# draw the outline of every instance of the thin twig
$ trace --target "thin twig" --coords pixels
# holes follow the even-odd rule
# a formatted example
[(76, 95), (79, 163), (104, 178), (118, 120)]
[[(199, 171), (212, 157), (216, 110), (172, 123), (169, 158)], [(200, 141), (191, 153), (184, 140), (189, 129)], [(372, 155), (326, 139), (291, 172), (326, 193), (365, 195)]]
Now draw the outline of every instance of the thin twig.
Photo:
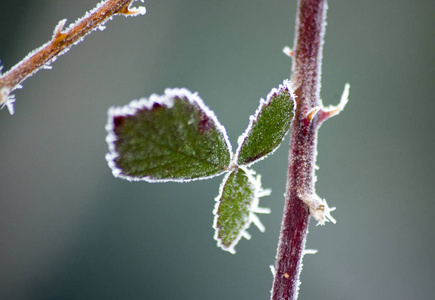
[(110, 19), (116, 14), (121, 14), (127, 16), (133, 16), (141, 14), (145, 14), (145, 8), (141, 7), (133, 9), (130, 6), (133, 0), (108, 0), (100, 3), (91, 11), (71, 25), (65, 31), (63, 28), (66, 22), (66, 19), (61, 20), (55, 28), (53, 36), (51, 40), (37, 49), (28, 54), (24, 59), (13, 67), (7, 72), (0, 75), (0, 107), (7, 105), (11, 114), (13, 114), (13, 108), (14, 96), (10, 93), (20, 87), (23, 81), (37, 71), (50, 63), (60, 55), (64, 53), (73, 45), (79, 42), (88, 34), (92, 31), (98, 28), (103, 28), (104, 23)]
[(322, 225), (327, 221), (336, 222), (329, 213), (334, 209), (328, 207), (326, 201), (317, 196), (315, 190), (315, 169), (317, 150), (317, 132), (323, 121), (341, 111), (346, 103), (349, 85), (347, 85), (340, 104), (336, 107), (328, 108), (323, 107), (320, 97), (320, 80), (323, 42), (327, 4), (325, 0), (299, 0), (296, 27), (294, 48), (292, 53), (288, 48), (284, 51), (294, 58), (291, 80), (296, 97), (296, 108), (291, 131), (289, 162), (284, 211), (279, 243), (276, 259), (275, 274), (271, 297), (272, 300), (296, 300), (300, 283), (299, 279), (301, 270), (309, 221), (311, 215)]

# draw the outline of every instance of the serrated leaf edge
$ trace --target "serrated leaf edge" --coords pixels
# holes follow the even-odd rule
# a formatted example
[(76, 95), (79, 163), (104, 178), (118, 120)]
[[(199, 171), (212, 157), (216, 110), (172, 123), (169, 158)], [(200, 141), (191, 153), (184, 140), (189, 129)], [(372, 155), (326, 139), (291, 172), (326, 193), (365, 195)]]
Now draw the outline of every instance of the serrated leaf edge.
[[(259, 218), (255, 213), (270, 214), (270, 208), (265, 208), (259, 207), (259, 201), (261, 197), (268, 196), (271, 194), (271, 189), (263, 189), (261, 185), (261, 176), (259, 173), (256, 177), (256, 172), (243, 166), (238, 167), (234, 166), (233, 170), (229, 171), (228, 172), (223, 179), (219, 189), (219, 193), (217, 197), (215, 197), (215, 206), (213, 210), (214, 219), (213, 223), (213, 227), (215, 231), (213, 238), (217, 241), (217, 246), (224, 250), (229, 252), (232, 254), (236, 254), (235, 247), (238, 243), (242, 237), (244, 237), (249, 240), (250, 239), (250, 235), (247, 230), (253, 222), (261, 232), (265, 232), (265, 226), (261, 222)], [(249, 214), (249, 218), (244, 227), (240, 231), (236, 239), (232, 242), (230, 246), (223, 245), (220, 240), (218, 236), (218, 226), (217, 228), (218, 214), (217, 214), (219, 207), (221, 198), (223, 194), (223, 190), (228, 179), (232, 173), (239, 168), (244, 171), (247, 175), (250, 184), (252, 184), (254, 191), (254, 198), (251, 203), (251, 210)]]
[[(125, 179), (129, 181), (144, 181), (153, 183), (160, 182), (178, 182), (180, 183), (206, 179), (207, 179), (217, 176), (229, 171), (227, 169), (212, 175), (189, 179), (155, 179), (151, 177), (140, 177), (124, 175), (122, 174), (122, 170), (115, 165), (115, 159), (120, 155), (116, 150), (115, 143), (117, 139), (114, 129), (114, 118), (120, 116), (133, 116), (140, 110), (146, 109), (150, 111), (155, 103), (165, 106), (170, 109), (174, 106), (174, 98), (180, 98), (187, 99), (189, 103), (196, 104), (208, 117), (212, 119), (216, 126), (223, 136), (229, 152), (230, 158), (233, 158), (232, 147), (225, 128), (218, 120), (214, 112), (207, 107), (197, 93), (193, 93), (185, 88), (166, 88), (163, 95), (153, 94), (148, 98), (141, 98), (137, 100), (133, 100), (129, 103), (123, 106), (113, 106), (108, 109), (108, 120), (105, 128), (107, 132), (106, 140), (109, 150), (105, 157), (109, 167), (111, 168), (113, 176), (117, 178)], [(230, 159), (230, 163), (229, 168), (232, 163), (232, 159)]]
[[(295, 95), (293, 90), (291, 87), (291, 83), (289, 79), (284, 80), (282, 85), (280, 84), (278, 88), (273, 88), (268, 94), (266, 98), (268, 100), (260, 99), (260, 104), (254, 114), (249, 117), (249, 124), (247, 128), (243, 134), (239, 136), (238, 141), (238, 146), (235, 155), (234, 161), (237, 162), (241, 150), (254, 125), (257, 120), (259, 115), (262, 111), (264, 106), (268, 105), (271, 101), (273, 96), (282, 92), (285, 90), (291, 94), (291, 98), (293, 102), (293, 107), (295, 111), (296, 106)], [(245, 166), (249, 166), (262, 160), (271, 155), (278, 149), (281, 144), (281, 142), (278, 146), (269, 153), (253, 161), (242, 165)], [(283, 141), (288, 132), (288, 131), (283, 135)]]

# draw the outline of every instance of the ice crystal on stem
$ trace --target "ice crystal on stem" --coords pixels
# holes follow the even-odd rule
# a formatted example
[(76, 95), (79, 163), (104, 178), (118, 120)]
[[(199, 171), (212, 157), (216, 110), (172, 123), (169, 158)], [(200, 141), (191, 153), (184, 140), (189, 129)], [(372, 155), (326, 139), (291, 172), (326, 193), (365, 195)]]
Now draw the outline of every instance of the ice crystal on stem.
[(13, 105), (15, 101), (15, 97), (14, 95), (10, 95), (10, 89), (5, 87), (0, 90), (0, 109), (4, 109), (3, 108), (5, 105), (7, 107), (10, 114), (13, 115), (14, 113), (14, 107)]

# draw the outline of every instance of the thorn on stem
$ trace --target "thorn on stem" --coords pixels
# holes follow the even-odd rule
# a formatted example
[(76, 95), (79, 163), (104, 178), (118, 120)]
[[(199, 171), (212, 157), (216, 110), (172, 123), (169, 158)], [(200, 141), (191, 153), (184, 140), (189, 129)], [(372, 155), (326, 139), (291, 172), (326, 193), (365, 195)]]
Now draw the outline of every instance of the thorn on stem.
[(286, 46), (283, 49), (283, 53), (288, 56), (292, 58), (294, 58), (294, 53), (291, 49), (290, 47)]
[(274, 265), (269, 265), (269, 267), (273, 276), (277, 275), (276, 274), (276, 270)]
[(64, 41), (67, 36), (68, 35), (64, 32), (62, 32), (62, 31), (67, 20), (65, 19), (63, 19), (59, 21), (54, 30), (53, 37), (54, 38), (52, 40), (54, 44), (59, 44), (63, 41)]
[(315, 254), (319, 252), (318, 251), (317, 249), (304, 249), (303, 251), (303, 255), (311, 254)]
[(311, 121), (314, 117), (319, 111), (321, 108), (319, 106), (315, 106), (317, 107), (312, 108), (309, 112), (307, 116), (307, 120), (308, 120), (310, 124), (311, 122)]
[(346, 83), (344, 90), (341, 97), (340, 103), (336, 106), (330, 106), (326, 108), (324, 106), (319, 112), (319, 122), (321, 123), (331, 117), (338, 115), (344, 108), (348, 102), (348, 100), (350, 85), (349, 83)]
[(121, 14), (127, 16), (143, 15), (147, 12), (146, 11), (145, 7), (131, 8), (130, 7), (132, 1), (129, 1), (117, 11), (117, 14)]

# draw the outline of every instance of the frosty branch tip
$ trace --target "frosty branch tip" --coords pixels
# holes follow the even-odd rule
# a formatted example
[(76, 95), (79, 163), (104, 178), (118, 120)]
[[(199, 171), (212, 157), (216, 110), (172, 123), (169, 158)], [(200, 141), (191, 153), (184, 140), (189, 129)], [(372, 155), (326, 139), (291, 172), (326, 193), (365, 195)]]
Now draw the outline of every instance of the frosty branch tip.
[(72, 46), (82, 41), (85, 36), (94, 30), (98, 29), (103, 30), (105, 22), (111, 19), (113, 15), (120, 14), (126, 16), (131, 16), (142, 15), (146, 13), (145, 7), (131, 8), (130, 5), (134, 0), (106, 0), (101, 2), (92, 10), (65, 29), (66, 19), (61, 20), (56, 26), (51, 40), (31, 52), (21, 61), (4, 74), (1, 74), (1, 66), (0, 69), (0, 108), (7, 106), (10, 113), (14, 113), (13, 104), (16, 98), (11, 93), (15, 90), (21, 88), (21, 83), (26, 79), (42, 68), (51, 69), (50, 64), (60, 55), (68, 51)]

